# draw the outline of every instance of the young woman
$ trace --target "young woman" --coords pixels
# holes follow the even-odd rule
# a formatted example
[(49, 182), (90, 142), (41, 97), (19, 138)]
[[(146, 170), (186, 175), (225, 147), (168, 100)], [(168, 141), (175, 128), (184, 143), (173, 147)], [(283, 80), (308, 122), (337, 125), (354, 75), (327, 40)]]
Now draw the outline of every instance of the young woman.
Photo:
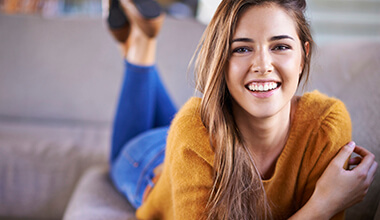
[[(111, 155), (111, 177), (115, 185), (137, 210), (137, 218), (142, 219), (317, 219), (343, 218), (342, 211), (363, 199), (377, 169), (373, 154), (351, 142), (351, 125), (349, 115), (343, 103), (317, 92), (307, 93), (300, 97), (294, 95), (302, 79), (307, 81), (313, 44), (308, 25), (303, 15), (306, 5), (305, 0), (225, 0), (220, 4), (201, 41), (195, 65), (196, 69), (197, 89), (204, 95), (200, 98), (191, 98), (178, 113), (160, 80), (155, 64), (156, 37), (163, 20), (162, 12), (148, 18), (143, 14), (144, 10), (151, 10), (156, 3), (150, 0), (140, 1), (121, 0), (123, 8), (127, 16), (128, 33), (122, 46), (126, 59), (126, 71), (114, 125)], [(351, 171), (343, 168), (350, 154), (354, 151), (362, 157), (348, 161), (358, 166)]]

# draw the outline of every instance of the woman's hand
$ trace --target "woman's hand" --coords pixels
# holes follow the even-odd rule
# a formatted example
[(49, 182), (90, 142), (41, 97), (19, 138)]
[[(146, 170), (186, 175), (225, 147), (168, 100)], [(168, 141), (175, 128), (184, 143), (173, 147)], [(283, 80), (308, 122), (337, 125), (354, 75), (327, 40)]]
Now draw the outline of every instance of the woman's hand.
[[(367, 193), (370, 185), (372, 183), (378, 165), (373, 154), (362, 147), (356, 146), (354, 142), (350, 142), (349, 144), (343, 147), (335, 158), (330, 163), (316, 184), (316, 188), (311, 199), (316, 199), (320, 201), (321, 205), (325, 206), (324, 210), (332, 216), (362, 201)], [(353, 152), (357, 153), (359, 156), (348, 160), (348, 166), (357, 165), (357, 166), (351, 170), (344, 169), (347, 160)]]
[[(310, 219), (330, 219), (336, 214), (362, 201), (367, 193), (370, 185), (372, 183), (378, 165), (373, 154), (362, 147), (356, 146), (354, 142), (351, 142), (343, 147), (334, 159), (330, 163), (322, 175), (317, 182), (315, 190), (312, 196), (302, 209), (301, 209), (290, 219), (301, 219), (306, 216)], [(344, 169), (347, 160), (353, 152), (357, 153), (359, 156), (348, 160), (348, 166), (356, 165), (356, 167), (350, 170)]]

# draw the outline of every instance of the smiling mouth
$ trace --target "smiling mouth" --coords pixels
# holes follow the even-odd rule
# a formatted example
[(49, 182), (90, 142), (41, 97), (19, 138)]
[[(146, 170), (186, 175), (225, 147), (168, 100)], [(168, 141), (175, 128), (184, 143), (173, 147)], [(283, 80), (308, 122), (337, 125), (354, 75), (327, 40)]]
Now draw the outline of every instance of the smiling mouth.
[(282, 83), (274, 82), (265, 82), (257, 83), (259, 82), (254, 82), (249, 84), (245, 87), (249, 90), (253, 92), (266, 92), (277, 89), (281, 84)]

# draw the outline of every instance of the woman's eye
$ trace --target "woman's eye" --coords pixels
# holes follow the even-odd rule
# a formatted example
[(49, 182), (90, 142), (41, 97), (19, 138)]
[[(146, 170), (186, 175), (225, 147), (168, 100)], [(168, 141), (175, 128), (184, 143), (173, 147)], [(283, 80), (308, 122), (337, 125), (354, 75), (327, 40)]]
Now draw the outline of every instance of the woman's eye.
[(246, 53), (252, 51), (252, 50), (246, 47), (240, 47), (235, 49), (234, 48), (233, 53)]
[(286, 45), (278, 45), (274, 47), (273, 50), (280, 51), (282, 51), (290, 49), (290, 47)]

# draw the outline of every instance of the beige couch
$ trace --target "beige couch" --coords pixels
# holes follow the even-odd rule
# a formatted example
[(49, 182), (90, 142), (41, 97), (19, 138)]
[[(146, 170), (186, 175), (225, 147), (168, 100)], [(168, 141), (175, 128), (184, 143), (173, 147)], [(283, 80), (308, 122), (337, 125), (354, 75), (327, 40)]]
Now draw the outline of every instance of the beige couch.
[[(133, 210), (122, 196), (118, 194), (110, 183), (108, 176), (108, 160), (111, 124), (122, 76), (122, 63), (115, 44), (105, 30), (103, 22), (99, 19), (45, 19), (38, 17), (0, 15), (0, 193), (0, 219), (65, 219), (69, 220), (84, 219), (124, 219), (133, 218)], [(352, 117), (354, 140), (372, 151), (380, 158), (380, 92), (377, 88), (380, 81), (380, 43), (370, 42), (340, 42), (342, 43), (320, 46), (313, 69), (312, 82), (309, 89), (317, 88), (330, 95), (342, 99), (347, 105)], [(191, 76), (186, 79), (187, 64), (205, 27), (193, 21), (180, 21), (168, 18), (159, 39), (158, 65), (162, 72), (164, 81), (178, 106), (182, 105), (193, 92), (191, 84)], [(379, 208), (380, 182), (377, 177), (364, 202), (348, 210), (347, 219), (374, 219), (377, 210), (377, 218), (380, 219)]]

